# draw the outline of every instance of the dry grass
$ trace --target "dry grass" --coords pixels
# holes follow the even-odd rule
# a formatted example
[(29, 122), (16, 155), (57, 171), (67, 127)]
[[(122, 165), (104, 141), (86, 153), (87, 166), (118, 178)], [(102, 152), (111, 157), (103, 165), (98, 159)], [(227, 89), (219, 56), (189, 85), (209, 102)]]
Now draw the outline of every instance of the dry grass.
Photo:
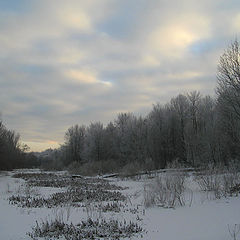
[(144, 186), (144, 203), (145, 207), (149, 207), (155, 205), (156, 205), (167, 208), (173, 208), (178, 205), (182, 206), (185, 205), (184, 193), (185, 189), (185, 178), (186, 178), (184, 174), (178, 174), (174, 175), (166, 175), (158, 177), (150, 184)]

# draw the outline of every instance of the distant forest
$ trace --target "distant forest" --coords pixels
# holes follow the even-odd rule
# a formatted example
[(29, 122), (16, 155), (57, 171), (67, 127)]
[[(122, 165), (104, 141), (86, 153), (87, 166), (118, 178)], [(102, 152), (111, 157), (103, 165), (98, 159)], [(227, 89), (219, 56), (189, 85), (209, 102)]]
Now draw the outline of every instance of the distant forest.
[(38, 166), (40, 165), (40, 163), (36, 156), (35, 157), (33, 153), (26, 153), (29, 149), (27, 145), (23, 144), (21, 144), (20, 139), (20, 135), (14, 131), (12, 130), (8, 130), (4, 125), (1, 119), (0, 121), (0, 170), (10, 170), (16, 168), (26, 168)]
[[(105, 126), (100, 122), (95, 122), (87, 126), (79, 124), (70, 127), (65, 134), (65, 142), (60, 148), (55, 150), (46, 158), (41, 160), (43, 167), (51, 169), (67, 169), (83, 174), (91, 174), (121, 171), (137, 171), (164, 168), (176, 163), (185, 166), (198, 167), (210, 164), (222, 164), (227, 165), (232, 161), (240, 161), (240, 54), (239, 43), (236, 39), (225, 51), (220, 58), (217, 73), (216, 99), (209, 96), (202, 96), (200, 92), (194, 91), (184, 95), (180, 94), (165, 104), (155, 104), (148, 115), (144, 117), (138, 117), (131, 113), (120, 113), (115, 120)], [(12, 162), (12, 167), (19, 167), (25, 152), (18, 145), (18, 135), (8, 130), (1, 123), (0, 128), (0, 168), (5, 169)]]

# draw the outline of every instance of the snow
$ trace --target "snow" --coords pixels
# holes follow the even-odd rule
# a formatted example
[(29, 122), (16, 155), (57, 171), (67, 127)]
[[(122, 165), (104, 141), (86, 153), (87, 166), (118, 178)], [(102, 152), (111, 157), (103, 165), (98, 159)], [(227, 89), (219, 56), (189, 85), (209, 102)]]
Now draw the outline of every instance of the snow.
[(223, 240), (230, 239), (227, 224), (232, 225), (240, 222), (240, 213), (239, 209), (240, 203), (239, 199), (231, 199), (230, 201), (210, 202), (198, 206), (190, 207), (183, 207), (175, 209), (157, 209), (155, 208), (147, 210), (146, 213), (145, 223), (147, 228), (149, 232), (149, 239), (159, 239), (160, 235), (164, 239), (193, 240), (211, 239), (212, 240)]
[[(147, 179), (135, 180), (123, 180), (112, 178), (108, 179), (115, 184), (129, 188), (121, 191), (127, 198), (126, 204), (129, 210), (118, 213), (109, 212), (105, 213), (99, 212), (90, 202), (90, 210), (85, 208), (61, 207), (51, 209), (47, 208), (22, 208), (9, 204), (8, 199), (12, 194), (17, 192), (24, 185), (25, 181), (21, 179), (17, 179), (10, 177), (14, 172), (0, 172), (0, 240), (23, 240), (32, 239), (25, 233), (30, 232), (36, 221), (40, 221), (46, 219), (53, 219), (60, 216), (66, 222), (76, 224), (90, 216), (93, 218), (103, 217), (107, 219), (131, 220), (137, 222), (147, 231), (143, 234), (142, 239), (157, 240), (161, 239), (172, 240), (223, 240), (232, 239), (228, 228), (240, 223), (240, 197), (222, 198), (215, 201), (205, 193), (201, 192), (191, 176), (187, 180), (187, 192), (193, 193), (191, 201), (189, 200), (185, 206), (169, 209), (158, 207), (145, 208), (143, 205), (143, 195), (144, 183), (152, 181)], [(38, 194), (47, 195), (59, 191), (64, 189), (48, 188), (41, 188), (37, 188)], [(130, 239), (139, 239), (142, 235), (136, 235)], [(129, 209), (137, 209), (137, 213), (133, 213)]]

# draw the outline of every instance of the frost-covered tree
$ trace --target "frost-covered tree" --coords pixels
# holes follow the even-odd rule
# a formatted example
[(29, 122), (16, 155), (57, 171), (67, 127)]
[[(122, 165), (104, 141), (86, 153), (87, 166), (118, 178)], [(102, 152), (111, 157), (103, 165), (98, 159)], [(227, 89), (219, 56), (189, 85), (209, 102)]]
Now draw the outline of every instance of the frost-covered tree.
[(217, 92), (219, 99), (218, 98), (219, 103), (223, 105), (225, 109), (221, 109), (227, 111), (231, 111), (234, 116), (240, 119), (240, 47), (239, 43), (236, 39), (234, 42), (230, 44), (221, 57), (218, 66), (218, 70), (217, 77), (218, 81)]
[(217, 77), (218, 81), (217, 92), (218, 111), (221, 133), (222, 131), (222, 140), (224, 148), (224, 156), (225, 161), (230, 158), (240, 158), (239, 150), (240, 142), (240, 47), (239, 43), (236, 39), (233, 43), (231, 43), (220, 58)]
[(179, 128), (179, 134), (180, 136), (178, 142), (178, 147), (177, 145), (178, 151), (178, 156), (180, 160), (180, 161), (185, 162), (187, 161), (187, 157), (186, 140), (186, 128), (187, 122), (189, 119), (189, 103), (188, 98), (184, 95), (180, 94), (176, 97), (171, 99), (171, 105), (172, 109), (174, 112), (177, 119), (177, 124)]
[(85, 126), (82, 126), (76, 125), (71, 127), (70, 127), (65, 134), (66, 158), (64, 162), (66, 163), (64, 164), (68, 164), (71, 162), (83, 162), (83, 156), (85, 140), (86, 130)]
[(26, 150), (22, 144), (20, 142), (20, 135), (14, 131), (12, 130), (8, 130), (4, 125), (0, 119), (0, 169), (9, 169), (26, 166), (25, 162), (26, 158), (26, 155), (24, 151)]
[(120, 164), (120, 165), (124, 166), (128, 161), (131, 155), (131, 150), (132, 152), (131, 145), (131, 133), (132, 129), (131, 122), (133, 121), (134, 117), (135, 116), (131, 113), (120, 113), (114, 123), (116, 128), (116, 143), (118, 154), (118, 160)]
[(168, 120), (166, 114), (166, 108), (163, 106), (159, 104), (155, 105), (154, 105), (153, 109), (148, 116), (147, 121), (147, 148), (149, 156), (153, 161), (155, 166), (155, 168), (163, 168), (165, 167), (169, 157), (169, 142), (168, 127), (167, 129), (168, 124)]
[(105, 156), (104, 141), (104, 128), (102, 123), (98, 122), (94, 123), (91, 123), (89, 127), (87, 129), (86, 139), (85, 150), (85, 154), (87, 161), (94, 161), (98, 162), (103, 161)]

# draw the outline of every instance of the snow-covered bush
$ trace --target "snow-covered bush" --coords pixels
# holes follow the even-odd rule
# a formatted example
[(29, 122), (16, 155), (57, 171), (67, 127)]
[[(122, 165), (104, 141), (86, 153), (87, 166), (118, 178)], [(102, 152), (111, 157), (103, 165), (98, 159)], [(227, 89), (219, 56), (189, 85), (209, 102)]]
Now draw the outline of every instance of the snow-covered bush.
[(203, 172), (197, 176), (196, 175), (195, 180), (199, 186), (201, 191), (208, 191), (213, 192), (216, 199), (218, 199), (222, 197), (226, 197), (229, 195), (238, 194), (238, 191), (235, 191), (236, 187), (240, 184), (240, 173), (232, 166), (227, 168), (222, 167), (218, 167), (214, 167), (209, 169)]
[(145, 207), (149, 207), (153, 205), (157, 205), (163, 207), (169, 208), (173, 208), (178, 205), (182, 206), (185, 205), (184, 193), (185, 189), (185, 180), (186, 176), (183, 174), (178, 173), (180, 174), (161, 176), (157, 177), (152, 183), (145, 186), (144, 195), (144, 201)]
[(232, 226), (228, 225), (228, 230), (230, 235), (233, 240), (237, 240), (239, 239), (238, 236), (240, 233), (240, 224), (235, 224)]
[(200, 188), (200, 190), (205, 191), (213, 191), (217, 197), (220, 193), (220, 176), (218, 174), (214, 173), (205, 173), (200, 175), (195, 178)]
[(170, 162), (168, 162), (166, 168), (175, 169), (179, 169), (187, 167), (181, 162), (180, 162), (178, 158)]
[(121, 176), (124, 177), (132, 176), (137, 174), (141, 172), (142, 168), (142, 167), (140, 163), (136, 161), (137, 162), (131, 162), (127, 164), (122, 168), (121, 172)]
[(155, 193), (152, 188), (151, 185), (144, 185), (144, 190), (143, 195), (144, 193), (143, 197), (144, 195), (144, 206), (148, 208), (155, 205)]
[(100, 162), (93, 161), (92, 163), (92, 161), (84, 163), (84, 164), (76, 162), (71, 163), (68, 167), (68, 171), (73, 174), (80, 174), (86, 176), (92, 176), (104, 174), (109, 173), (113, 173), (118, 171), (120, 167), (119, 163), (113, 160), (105, 160), (103, 161), (98, 161)]

